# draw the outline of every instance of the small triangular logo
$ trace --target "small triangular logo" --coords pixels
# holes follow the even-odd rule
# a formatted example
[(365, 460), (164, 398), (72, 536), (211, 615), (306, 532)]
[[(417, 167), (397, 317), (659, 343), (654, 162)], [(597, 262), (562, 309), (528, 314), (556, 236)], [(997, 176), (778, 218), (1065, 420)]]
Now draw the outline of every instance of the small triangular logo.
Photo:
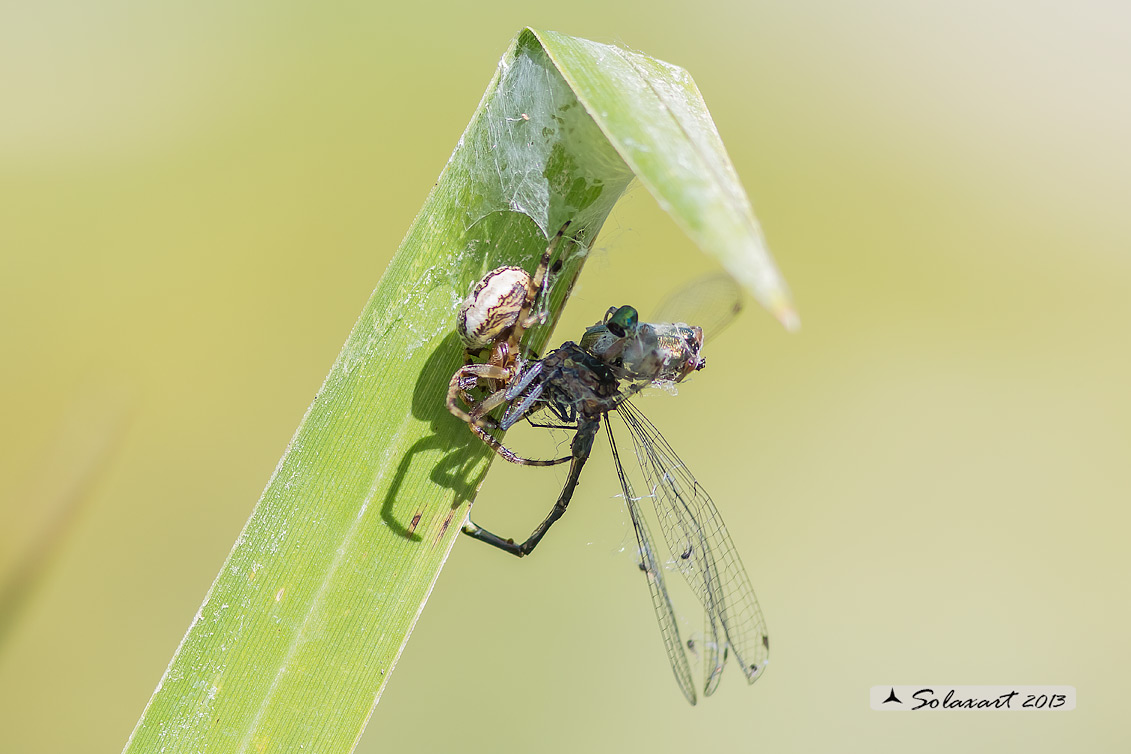
[(883, 704), (894, 702), (895, 703), (902, 704), (902, 702), (896, 695), (893, 686), (888, 696), (884, 701)]

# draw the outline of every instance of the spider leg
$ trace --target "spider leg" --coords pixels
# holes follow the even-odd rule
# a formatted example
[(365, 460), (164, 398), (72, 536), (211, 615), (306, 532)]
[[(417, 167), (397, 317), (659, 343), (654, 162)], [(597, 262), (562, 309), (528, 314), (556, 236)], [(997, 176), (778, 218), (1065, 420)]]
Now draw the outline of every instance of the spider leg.
[(470, 412), (471, 419), (471, 423), (478, 426), (484, 426), (484, 416), (495, 408), (507, 402), (506, 389), (502, 389), (493, 393), (478, 403)]
[(549, 243), (541, 258), (539, 265), (531, 282), (526, 299), (515, 324), (512, 339), (514, 343), (519, 343), (525, 330), (538, 322), (539, 318), (536, 314), (532, 314), (532, 310), (539, 294), (543, 292), (546, 279), (546, 274), (552, 256), (571, 221), (566, 221)]
[(471, 402), (464, 386), (465, 379), (477, 382), (482, 379), (496, 379), (502, 381), (510, 380), (511, 373), (504, 367), (488, 364), (472, 363), (459, 368), (453, 375), (449, 384), (446, 405), (452, 414), (469, 424), (473, 424), (476, 420), (458, 404), (460, 399), (471, 406)]
[(560, 458), (547, 460), (531, 459), (520, 456), (505, 446), (497, 439), (477, 424), (471, 423), (470, 427), (475, 434), (496, 453), (505, 460), (518, 465), (539, 466), (547, 466), (558, 465), (571, 460), (573, 456), (565, 456)]

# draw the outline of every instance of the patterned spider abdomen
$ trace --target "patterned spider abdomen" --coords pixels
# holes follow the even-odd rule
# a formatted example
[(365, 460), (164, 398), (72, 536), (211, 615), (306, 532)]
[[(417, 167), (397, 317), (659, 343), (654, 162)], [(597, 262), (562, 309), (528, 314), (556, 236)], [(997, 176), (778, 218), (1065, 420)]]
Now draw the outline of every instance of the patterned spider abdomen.
[(490, 272), (476, 284), (460, 309), (457, 318), (457, 331), (467, 351), (474, 353), (490, 347), (503, 339), (516, 323), (532, 286), (532, 278), (523, 268), (507, 266), (498, 268)]

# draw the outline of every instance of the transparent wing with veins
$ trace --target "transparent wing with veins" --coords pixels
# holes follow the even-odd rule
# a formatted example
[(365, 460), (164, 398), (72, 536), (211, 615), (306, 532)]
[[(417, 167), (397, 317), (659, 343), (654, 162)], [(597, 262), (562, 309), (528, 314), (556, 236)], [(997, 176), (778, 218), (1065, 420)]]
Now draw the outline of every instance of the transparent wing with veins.
[[(730, 655), (738, 662), (749, 683), (753, 683), (762, 673), (768, 661), (769, 645), (765, 622), (749, 579), (730, 536), (713, 502), (652, 423), (626, 400), (616, 411), (628, 427), (667, 550), (676, 569), (680, 571), (704, 608), (705, 619), (704, 664), (706, 676), (704, 691), (708, 696), (717, 688), (724, 666)], [(681, 641), (678, 646), (679, 659), (674, 657), (662, 604), (657, 601), (656, 592), (661, 592), (669, 612), (670, 603), (660, 575), (653, 579), (649, 573), (653, 591), (653, 601), (677, 679), (687, 662)], [(629, 508), (642, 548), (654, 553), (639, 511), (635, 502), (629, 502)], [(624, 490), (631, 490), (618, 457), (617, 470)], [(672, 625), (671, 630), (678, 642), (678, 633)]]
[(734, 279), (724, 272), (708, 274), (696, 279), (669, 295), (659, 306), (650, 318), (651, 322), (679, 322), (696, 325), (702, 328), (705, 341), (712, 341), (735, 319), (742, 309), (742, 299), (741, 288)]
[(678, 685), (685, 697), (692, 705), (696, 704), (697, 698), (694, 681), (681, 637), (670, 597), (663, 579), (663, 567), (657, 556), (646, 520), (640, 510), (630, 482), (622, 466), (610, 423), (606, 413), (605, 425), (622, 492), (636, 535), (641, 557), (640, 567), (647, 577), (656, 616), (669, 660)]

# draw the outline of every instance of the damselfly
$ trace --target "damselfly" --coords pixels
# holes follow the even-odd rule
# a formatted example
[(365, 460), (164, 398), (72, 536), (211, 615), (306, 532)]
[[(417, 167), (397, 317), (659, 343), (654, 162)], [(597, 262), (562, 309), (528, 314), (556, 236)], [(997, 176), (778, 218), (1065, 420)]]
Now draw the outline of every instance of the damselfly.
[[(727, 660), (733, 655), (750, 684), (760, 677), (768, 661), (769, 646), (763, 615), (735, 546), (711, 498), (651, 422), (629, 400), (644, 387), (663, 382), (677, 383), (704, 366), (702, 328), (680, 322), (641, 323), (635, 308), (611, 307), (602, 321), (587, 329), (580, 343), (567, 342), (539, 359), (524, 359), (520, 354), (522, 335), (536, 322), (535, 303), (545, 287), (549, 262), (565, 230), (564, 226), (547, 248), (533, 277), (518, 268), (495, 269), (476, 285), (460, 312), (457, 326), (468, 353), (468, 363), (453, 375), (447, 398), (447, 407), (503, 458), (517, 464), (540, 466), (571, 463), (563, 489), (546, 519), (521, 544), (494, 534), (468, 520), (463, 532), (521, 558), (531, 552), (567, 508), (603, 423), (623, 495), (639, 546), (641, 571), (646, 575), (666, 651), (680, 689), (693, 705), (698, 694), (663, 573), (668, 562), (684, 576), (704, 610), (704, 694), (715, 692)], [(560, 427), (574, 431), (569, 456), (548, 460), (527, 459), (502, 444), (491, 430), (505, 430), (539, 412), (549, 412)], [(613, 430), (612, 414), (620, 417), (629, 431), (645, 488), (639, 496), (622, 462)], [(661, 532), (662, 548), (658, 548), (642, 507), (647, 499)], [(473, 364), (472, 355), (487, 353), (485, 362)], [(489, 393), (477, 401), (472, 393), (483, 387)], [(490, 415), (498, 408), (503, 412), (497, 420)]]

